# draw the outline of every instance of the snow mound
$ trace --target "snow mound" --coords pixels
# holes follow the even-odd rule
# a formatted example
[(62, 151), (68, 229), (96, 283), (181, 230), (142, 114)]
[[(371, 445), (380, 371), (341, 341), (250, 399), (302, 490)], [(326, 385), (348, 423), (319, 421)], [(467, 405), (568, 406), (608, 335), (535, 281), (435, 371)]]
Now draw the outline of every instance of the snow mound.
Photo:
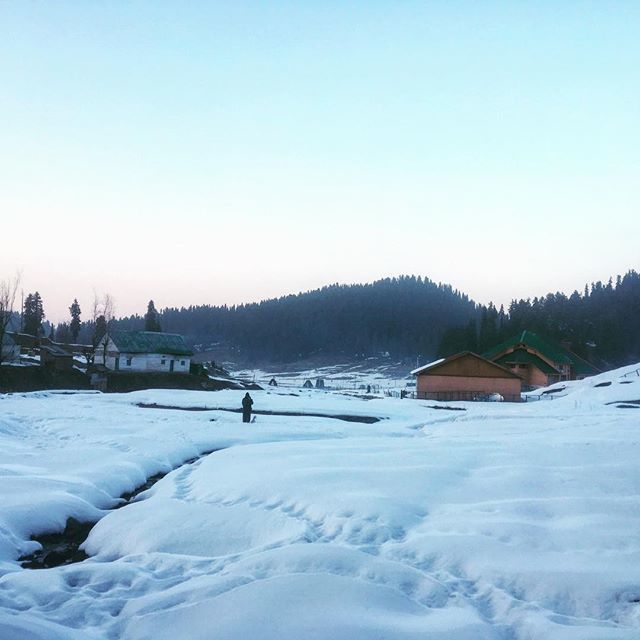
[[(254, 551), (304, 538), (307, 528), (305, 523), (293, 521), (277, 511), (259, 513), (246, 504), (226, 505), (206, 504), (163, 498), (138, 503), (111, 513), (93, 528), (83, 549), (90, 555), (98, 555), (100, 559), (112, 559), (134, 553), (156, 552), (215, 557)], [(114, 532), (127, 532), (125, 537)]]
[(577, 381), (565, 381), (525, 394), (533, 399), (548, 399), (571, 398), (575, 403), (586, 404), (592, 407), (599, 404), (628, 405), (624, 408), (631, 408), (636, 404), (640, 409), (640, 363), (609, 371)]

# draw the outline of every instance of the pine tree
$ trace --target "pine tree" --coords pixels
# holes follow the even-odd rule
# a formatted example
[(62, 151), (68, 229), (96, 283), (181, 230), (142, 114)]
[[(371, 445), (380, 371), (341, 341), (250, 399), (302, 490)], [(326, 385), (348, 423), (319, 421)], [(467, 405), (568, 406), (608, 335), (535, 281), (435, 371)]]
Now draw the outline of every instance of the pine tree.
[(70, 325), (67, 323), (60, 323), (57, 327), (55, 335), (56, 341), (60, 343), (68, 344), (71, 339)]
[(35, 336), (38, 336), (42, 328), (42, 323), (45, 317), (42, 300), (40, 295), (37, 291), (33, 294), (28, 294), (24, 304), (24, 329), (25, 333)]
[(81, 315), (81, 310), (78, 301), (74, 298), (73, 302), (69, 309), (71, 317), (71, 321), (69, 325), (69, 331), (74, 343), (77, 341), (77, 338), (80, 331), (81, 323), (80, 317)]
[(156, 332), (160, 332), (162, 331), (159, 319), (159, 315), (155, 307), (153, 300), (149, 300), (147, 311), (144, 317), (144, 323), (145, 331)]

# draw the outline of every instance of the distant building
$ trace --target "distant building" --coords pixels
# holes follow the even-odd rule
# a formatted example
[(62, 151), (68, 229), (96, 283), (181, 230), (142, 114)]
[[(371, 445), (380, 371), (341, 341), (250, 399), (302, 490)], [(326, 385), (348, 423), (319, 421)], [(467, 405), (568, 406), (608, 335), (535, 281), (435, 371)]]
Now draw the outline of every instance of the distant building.
[(148, 372), (189, 373), (191, 360), (193, 353), (186, 345), (182, 336), (178, 334), (142, 331), (132, 331), (130, 332), (115, 332), (106, 334), (97, 346), (95, 354), (95, 364), (100, 364), (113, 371), (134, 372)]
[(598, 369), (572, 352), (565, 346), (555, 343), (532, 332), (525, 330), (495, 347), (483, 355), (494, 363), (502, 365), (521, 377), (526, 388), (533, 388), (546, 386), (560, 381), (581, 379), (599, 373)]
[(6, 335), (9, 335), (18, 346), (19, 346), (21, 355), (35, 355), (39, 344), (39, 339), (36, 337), (29, 334), (14, 332), (7, 332)]
[(15, 361), (19, 359), (21, 348), (18, 342), (16, 341), (11, 333), (5, 332), (2, 337), (1, 352), (1, 356), (0, 360), (3, 362)]
[(108, 386), (108, 372), (103, 365), (92, 365), (91, 369), (90, 380), (90, 384), (92, 389), (103, 392), (107, 392)]
[(445, 401), (466, 401), (499, 400), (519, 402), (520, 398), (522, 380), (519, 376), (503, 366), (492, 362), (474, 353), (467, 351), (430, 363), (412, 371), (416, 378), (416, 398)]
[(303, 387), (303, 388), (307, 388), (310, 389), (314, 388), (314, 386), (310, 379), (308, 379), (304, 382)]
[(64, 348), (59, 344), (48, 341), (45, 343), (43, 338), (40, 347), (40, 362), (41, 366), (57, 371), (67, 371), (73, 369), (73, 354)]

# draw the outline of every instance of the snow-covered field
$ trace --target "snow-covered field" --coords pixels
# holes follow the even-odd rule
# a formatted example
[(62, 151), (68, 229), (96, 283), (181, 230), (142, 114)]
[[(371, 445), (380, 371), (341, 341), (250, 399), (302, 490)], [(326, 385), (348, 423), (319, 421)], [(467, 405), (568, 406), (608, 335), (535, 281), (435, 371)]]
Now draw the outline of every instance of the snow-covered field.
[(308, 379), (315, 387), (317, 380), (322, 380), (326, 388), (345, 391), (362, 391), (368, 387), (375, 393), (398, 395), (402, 389), (410, 391), (415, 389), (415, 377), (408, 373), (407, 362), (396, 362), (383, 358), (374, 357), (360, 361), (308, 368), (276, 368), (267, 370), (257, 369), (237, 370), (233, 372), (234, 377), (259, 384), (266, 387), (271, 379), (275, 378), (279, 387), (284, 387), (300, 389)]
[[(0, 396), (0, 636), (1, 640), (297, 639), (563, 639), (640, 639), (640, 403), (640, 376), (633, 374), (635, 366), (569, 385), (551, 400), (517, 404), (451, 404), (466, 411), (435, 410), (433, 402), (384, 398), (367, 400), (334, 392), (275, 390), (252, 393), (257, 410), (380, 417), (379, 423), (363, 424), (326, 417), (259, 415), (253, 424), (241, 424), (239, 415), (220, 410), (188, 411), (138, 407), (138, 403), (217, 409), (238, 407), (243, 391), (203, 392), (157, 390), (118, 395), (41, 393)], [(22, 570), (17, 558), (37, 548), (30, 535), (63, 528), (67, 517), (98, 521), (85, 545), (89, 561), (46, 570)], [(134, 489), (150, 475), (175, 468), (134, 503), (111, 512), (122, 493)], [(181, 463), (211, 449), (220, 449), (187, 466)]]

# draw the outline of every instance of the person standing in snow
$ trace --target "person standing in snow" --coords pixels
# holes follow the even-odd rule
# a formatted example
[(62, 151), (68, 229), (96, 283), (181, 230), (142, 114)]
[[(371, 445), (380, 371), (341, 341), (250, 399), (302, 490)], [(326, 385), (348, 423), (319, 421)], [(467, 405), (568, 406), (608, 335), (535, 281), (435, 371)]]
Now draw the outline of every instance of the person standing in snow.
[(251, 397), (247, 391), (242, 401), (242, 405), (243, 423), (251, 423), (251, 416), (253, 401)]

